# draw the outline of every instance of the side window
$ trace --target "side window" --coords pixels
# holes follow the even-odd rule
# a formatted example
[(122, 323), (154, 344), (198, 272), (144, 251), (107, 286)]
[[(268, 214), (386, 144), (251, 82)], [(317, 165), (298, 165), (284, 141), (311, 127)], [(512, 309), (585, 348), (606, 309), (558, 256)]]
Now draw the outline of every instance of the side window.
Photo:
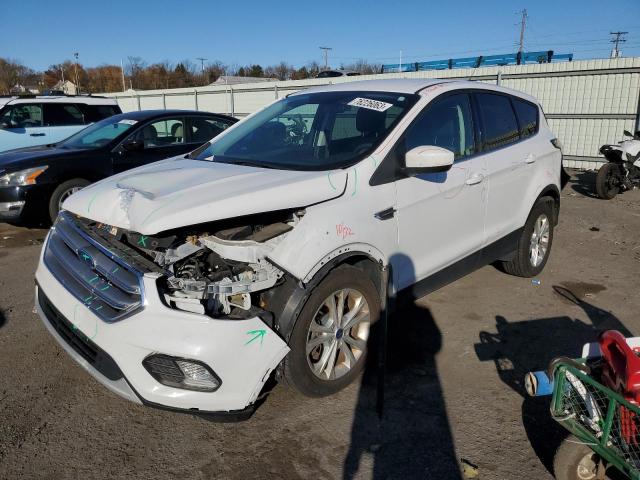
[(42, 108), (40, 104), (19, 104), (6, 107), (0, 119), (0, 123), (6, 124), (10, 128), (25, 128), (38, 127), (42, 126)]
[(520, 137), (518, 126), (511, 102), (507, 96), (488, 93), (476, 93), (477, 99), (483, 126), (483, 150), (490, 150), (505, 146), (518, 140)]
[(517, 115), (520, 127), (520, 136), (524, 138), (532, 136), (538, 131), (538, 107), (531, 103), (512, 97), (512, 101)]
[(91, 123), (96, 122), (114, 115), (121, 113), (119, 107), (112, 105), (102, 105), (84, 104), (78, 105), (84, 113), (86, 123)]
[(216, 118), (196, 117), (191, 117), (189, 120), (190, 142), (202, 144), (212, 139), (224, 130), (232, 125), (232, 123), (223, 119)]
[(456, 160), (476, 153), (474, 137), (474, 132), (469, 94), (454, 94), (441, 99), (436, 99), (428, 105), (425, 110), (409, 128), (405, 138), (406, 151), (419, 146), (437, 146), (453, 151)]
[(59, 126), (80, 125), (84, 125), (84, 115), (77, 106), (73, 104), (52, 103), (44, 104), (44, 122), (45, 126)]
[(131, 137), (131, 139), (144, 142), (144, 148), (165, 147), (165, 146), (185, 144), (184, 127), (184, 122), (182, 118), (172, 118), (155, 121), (145, 126)]

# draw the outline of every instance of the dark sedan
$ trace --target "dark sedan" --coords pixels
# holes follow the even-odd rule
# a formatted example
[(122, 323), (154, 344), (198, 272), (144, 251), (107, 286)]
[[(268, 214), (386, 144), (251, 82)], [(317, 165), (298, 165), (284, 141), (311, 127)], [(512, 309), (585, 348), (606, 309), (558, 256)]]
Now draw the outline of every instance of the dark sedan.
[(62, 203), (68, 196), (91, 183), (120, 172), (156, 161), (192, 151), (235, 123), (237, 119), (223, 115), (193, 111), (171, 110), (131, 112), (113, 116), (93, 124), (58, 144), (14, 150), (0, 154), (0, 221), (20, 221), (26, 218), (55, 219)]

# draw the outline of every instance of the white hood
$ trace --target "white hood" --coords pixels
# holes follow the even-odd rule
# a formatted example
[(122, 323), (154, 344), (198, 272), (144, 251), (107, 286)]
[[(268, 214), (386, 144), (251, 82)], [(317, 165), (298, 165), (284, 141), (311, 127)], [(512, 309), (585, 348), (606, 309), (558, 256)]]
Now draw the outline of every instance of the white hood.
[(90, 186), (69, 197), (63, 204), (63, 208), (76, 214), (96, 221), (145, 234), (154, 234), (174, 228), (257, 213), (306, 206), (338, 197), (344, 192), (347, 176), (346, 171), (312, 172), (268, 169), (180, 158), (166, 160), (115, 175)]

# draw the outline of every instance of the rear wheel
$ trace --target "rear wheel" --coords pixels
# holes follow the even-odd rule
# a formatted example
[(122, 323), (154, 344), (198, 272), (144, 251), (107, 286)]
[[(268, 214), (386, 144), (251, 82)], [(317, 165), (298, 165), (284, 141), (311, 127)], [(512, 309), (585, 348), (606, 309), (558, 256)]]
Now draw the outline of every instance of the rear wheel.
[(366, 361), (367, 345), (371, 326), (379, 317), (380, 301), (378, 292), (372, 280), (360, 269), (345, 265), (337, 268), (330, 273), (314, 288), (298, 318), (292, 332), (289, 344), (291, 350), (284, 363), (285, 380), (306, 396), (318, 397), (330, 395), (342, 389), (351, 383), (363, 369)]
[(606, 163), (601, 166), (597, 173), (595, 183), (597, 195), (602, 199), (607, 199), (605, 200), (613, 199), (620, 191), (621, 171), (620, 166), (614, 163)]
[(88, 180), (77, 178), (63, 182), (52, 193), (49, 203), (49, 215), (52, 222), (54, 222), (65, 200), (73, 194), (90, 184)]
[(555, 202), (551, 197), (542, 197), (536, 203), (530, 213), (519, 240), (513, 259), (502, 263), (503, 269), (510, 274), (522, 277), (531, 277), (539, 274), (543, 269), (548, 259), (552, 245), (554, 222), (556, 217)]

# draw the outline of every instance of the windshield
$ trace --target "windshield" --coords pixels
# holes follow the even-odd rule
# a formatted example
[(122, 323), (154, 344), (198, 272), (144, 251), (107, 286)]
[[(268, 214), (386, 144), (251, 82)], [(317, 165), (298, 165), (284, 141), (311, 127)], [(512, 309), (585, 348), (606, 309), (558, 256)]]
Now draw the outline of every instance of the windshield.
[(417, 95), (381, 92), (343, 91), (339, 92), (324, 92), (294, 95), (273, 104), (214, 140), (204, 150), (193, 152), (196, 159), (263, 167), (296, 170), (326, 170), (350, 166), (375, 149), (402, 117), (416, 103)]
[(128, 130), (138, 122), (136, 120), (108, 118), (99, 122), (93, 124), (73, 135), (59, 145), (66, 148), (95, 149), (105, 146)]

